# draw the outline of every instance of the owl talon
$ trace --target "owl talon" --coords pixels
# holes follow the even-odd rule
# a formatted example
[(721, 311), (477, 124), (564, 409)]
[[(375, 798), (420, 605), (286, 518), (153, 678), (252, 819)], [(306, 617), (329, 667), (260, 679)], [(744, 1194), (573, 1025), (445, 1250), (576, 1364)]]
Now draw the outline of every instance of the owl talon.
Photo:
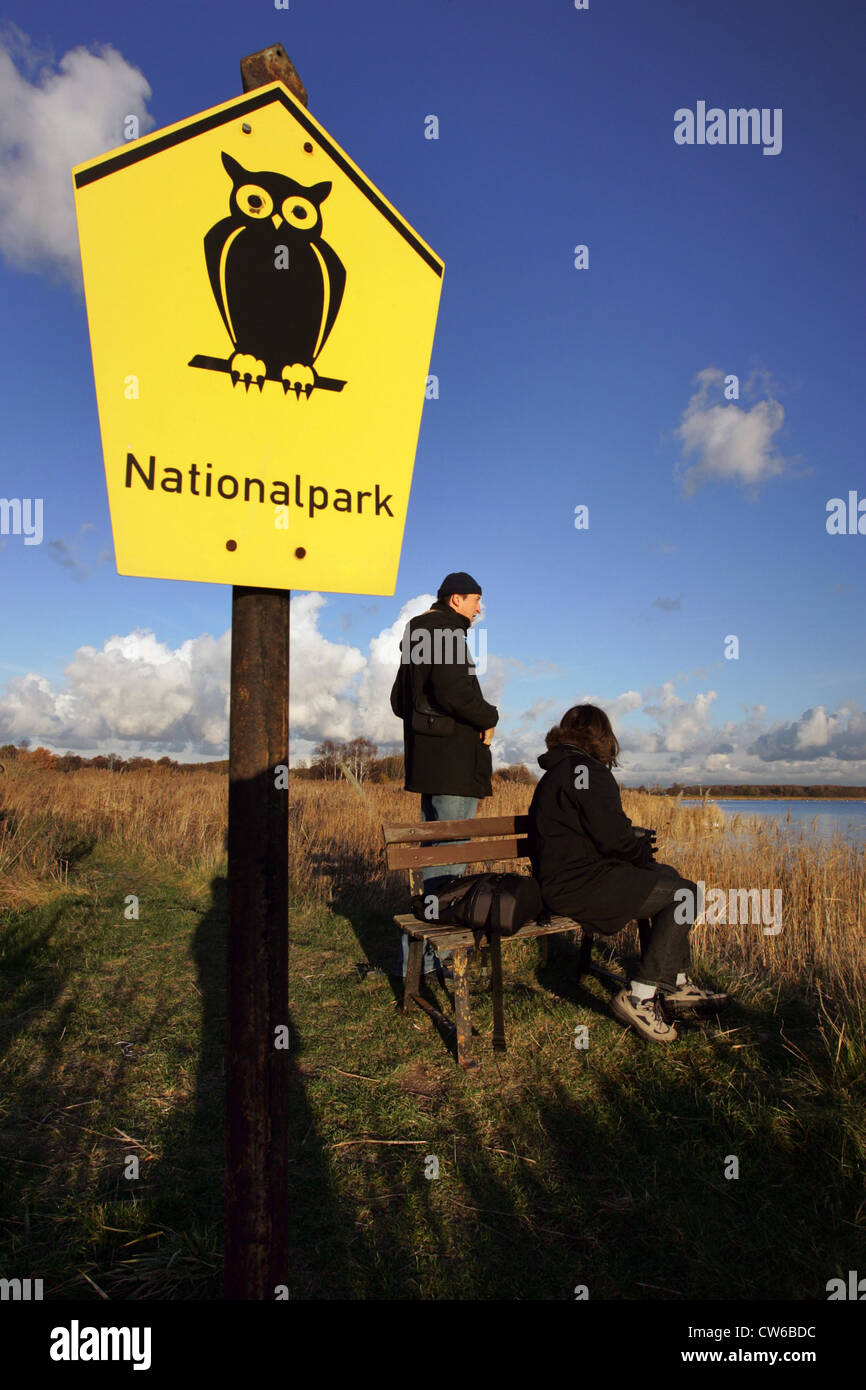
[(266, 374), (266, 366), (261, 360), (250, 354), (234, 353), (230, 363), (230, 375), (234, 387), (242, 378), (247, 394), (251, 383), (254, 380), (261, 392)]
[(282, 383), (285, 395), (291, 388), (295, 392), (297, 400), (299, 398), (302, 390), (305, 394), (308, 399), (316, 383), (316, 375), (313, 368), (304, 364), (295, 363), (284, 366), (281, 375)]

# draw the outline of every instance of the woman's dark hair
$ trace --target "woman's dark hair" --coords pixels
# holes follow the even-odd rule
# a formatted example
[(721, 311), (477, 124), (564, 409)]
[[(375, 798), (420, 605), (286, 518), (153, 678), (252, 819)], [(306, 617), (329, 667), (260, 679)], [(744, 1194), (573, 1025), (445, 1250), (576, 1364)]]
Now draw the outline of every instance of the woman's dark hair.
[(549, 730), (545, 740), (548, 749), (561, 745), (574, 745), (580, 748), (609, 767), (619, 766), (617, 759), (620, 747), (607, 715), (603, 710), (593, 705), (585, 704), (571, 707), (562, 717), (560, 723)]

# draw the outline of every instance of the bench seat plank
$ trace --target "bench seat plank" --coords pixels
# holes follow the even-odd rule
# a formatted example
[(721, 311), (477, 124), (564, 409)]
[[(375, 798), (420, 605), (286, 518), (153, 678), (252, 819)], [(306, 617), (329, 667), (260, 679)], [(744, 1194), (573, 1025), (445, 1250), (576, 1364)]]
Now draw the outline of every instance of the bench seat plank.
[[(395, 915), (394, 922), (411, 937), (425, 941), (429, 939), (434, 946), (449, 949), (475, 946), (476, 930), (471, 928), (425, 924), (410, 913)], [(553, 915), (540, 921), (532, 920), (526, 923), (513, 934), (500, 937), (503, 943), (513, 940), (535, 938), (568, 930), (580, 930), (580, 924), (569, 917)]]

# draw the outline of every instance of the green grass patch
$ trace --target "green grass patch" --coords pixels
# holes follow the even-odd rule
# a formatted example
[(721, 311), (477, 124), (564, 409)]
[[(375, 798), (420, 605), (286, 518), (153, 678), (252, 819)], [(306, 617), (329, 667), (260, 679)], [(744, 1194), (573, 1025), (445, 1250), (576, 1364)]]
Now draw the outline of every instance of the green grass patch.
[[(504, 947), (507, 1054), (491, 1051), (492, 1001), (478, 973), (470, 972), (479, 1071), (463, 1074), (429, 1016), (398, 1012), (396, 981), (358, 966), (396, 962), (398, 943), (389, 901), (379, 910), (359, 884), (336, 895), (334, 907), (295, 899), (291, 912), (291, 1297), (299, 1299), (571, 1299), (581, 1283), (593, 1299), (824, 1299), (826, 1280), (863, 1265), (865, 1117), (863, 1031), (756, 976), (732, 977), (711, 961), (696, 961), (695, 973), (734, 993), (738, 1002), (718, 1022), (690, 1025), (673, 1047), (647, 1045), (610, 1017), (601, 981), (574, 983), (571, 944), (563, 940), (544, 969), (531, 942)], [(3, 1277), (42, 1277), (47, 1298), (221, 1298), (224, 1174), (225, 878), (170, 873), (102, 848), (83, 857), (69, 889), (39, 908), (7, 916), (0, 931), (0, 1236)], [(575, 1024), (589, 1025), (589, 1048), (574, 1048)], [(139, 919), (123, 916), (130, 893), (139, 897)], [(130, 1158), (138, 1159), (139, 1178), (126, 1177)]]

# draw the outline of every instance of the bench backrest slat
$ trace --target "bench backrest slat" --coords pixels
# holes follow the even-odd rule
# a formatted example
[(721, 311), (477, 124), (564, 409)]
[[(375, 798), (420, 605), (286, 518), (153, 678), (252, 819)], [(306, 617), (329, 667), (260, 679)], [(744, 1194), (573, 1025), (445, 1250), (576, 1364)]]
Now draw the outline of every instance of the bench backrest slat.
[(382, 830), (386, 845), (397, 843), (410, 843), (432, 839), (446, 839), (502, 835), (525, 835), (529, 828), (529, 819), (526, 815), (446, 820), (432, 822), (383, 825)]
[(512, 837), (507, 839), (468, 841), (423, 847), (419, 846), (388, 846), (386, 853), (389, 869), (407, 869), (459, 862), (468, 864), (485, 861), (509, 860), (529, 856), (529, 839)]
[[(455, 862), (474, 864), (529, 858), (528, 828), (530, 819), (523, 815), (382, 825), (387, 867), (392, 870), (408, 869), (410, 892), (416, 894), (423, 891), (422, 868)], [(430, 840), (457, 841), (462, 843), (430, 844)], [(489, 836), (503, 836), (497, 840)]]

